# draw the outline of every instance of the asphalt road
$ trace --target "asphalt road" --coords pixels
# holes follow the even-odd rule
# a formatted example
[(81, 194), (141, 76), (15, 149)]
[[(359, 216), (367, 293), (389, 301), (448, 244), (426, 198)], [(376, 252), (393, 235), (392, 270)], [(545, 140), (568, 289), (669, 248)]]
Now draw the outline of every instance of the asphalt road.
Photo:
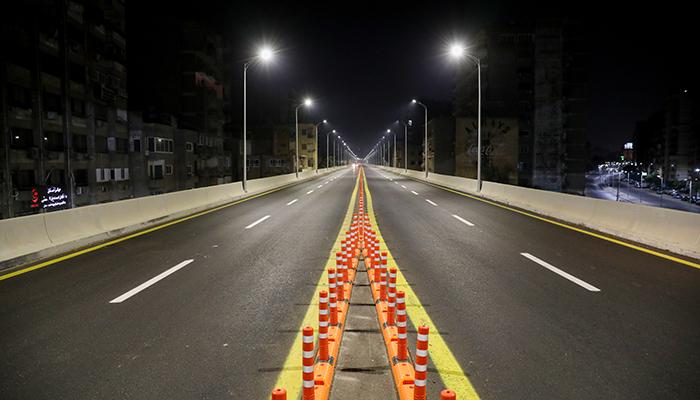
[[(482, 399), (700, 399), (700, 289), (700, 271), (651, 255), (618, 245), (383, 171), (368, 168), (367, 177), (379, 226), (386, 241), (404, 274), (439, 329)], [(569, 274), (567, 278), (543, 266), (541, 262)]]
[[(344, 217), (354, 182), (353, 173), (344, 170), (335, 181), (324, 178), (295, 186), (44, 268), (0, 282), (0, 399), (44, 399), (69, 398), (263, 399), (269, 395), (298, 329)], [(414, 181), (370, 169), (366, 172), (379, 228), (408, 280), (482, 399), (700, 399), (698, 375), (700, 368), (700, 271)], [(171, 274), (136, 294), (134, 289), (169, 270)], [(429, 372), (431, 383), (437, 374)]]
[[(346, 170), (251, 200), (44, 268), (0, 282), (0, 399), (260, 399), (267, 398), (295, 336), (343, 220), (354, 183), (353, 172)], [(186, 260), (193, 261), (144, 290), (116, 304), (110, 302)]]

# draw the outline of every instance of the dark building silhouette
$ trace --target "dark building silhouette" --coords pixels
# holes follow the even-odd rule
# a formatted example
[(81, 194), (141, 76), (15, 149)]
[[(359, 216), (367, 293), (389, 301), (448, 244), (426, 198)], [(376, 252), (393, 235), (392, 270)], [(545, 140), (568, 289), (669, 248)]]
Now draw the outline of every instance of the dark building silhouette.
[[(522, 18), (495, 24), (479, 33), (469, 51), (482, 60), (482, 154), (484, 179), (550, 190), (582, 194), (585, 186), (586, 140), (588, 101), (588, 75), (589, 54), (582, 24), (576, 20), (551, 18), (531, 19)], [(457, 124), (455, 156), (457, 173), (475, 177), (477, 153), (469, 149), (476, 140), (476, 130), (470, 128), (477, 112), (477, 70), (474, 63), (465, 61), (460, 68), (456, 89), (454, 107), (455, 117), (470, 119)], [(516, 152), (517, 156), (513, 157), (496, 153), (498, 148)]]

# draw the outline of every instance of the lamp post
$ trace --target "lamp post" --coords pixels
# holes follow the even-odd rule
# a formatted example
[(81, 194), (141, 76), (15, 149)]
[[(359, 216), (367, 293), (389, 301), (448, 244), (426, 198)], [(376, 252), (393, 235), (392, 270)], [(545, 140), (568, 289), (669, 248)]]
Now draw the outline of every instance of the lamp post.
[(299, 176), (299, 137), (298, 133), (299, 128), (298, 119), (298, 111), (301, 106), (311, 107), (313, 101), (309, 98), (305, 98), (303, 103), (296, 106), (295, 111), (295, 152), (295, 173), (297, 180)]
[(427, 110), (428, 110), (426, 105), (413, 98), (412, 103), (420, 105), (424, 108), (424, 118), (425, 122), (424, 133), (424, 162), (425, 174), (426, 180), (428, 177), (428, 135), (427, 133), (428, 129)]
[(326, 138), (326, 167), (328, 170), (329, 166), (329, 158), (330, 160), (329, 153), (329, 136), (331, 133), (335, 135), (336, 131), (335, 129), (327, 133)]
[(482, 185), (482, 178), (481, 174), (482, 164), (482, 151), (481, 120), (481, 99), (482, 95), (481, 90), (481, 63), (479, 58), (471, 54), (468, 54), (464, 46), (458, 43), (452, 43), (449, 48), (449, 55), (451, 59), (458, 60), (465, 57), (475, 63), (477, 67), (478, 89), (478, 104), (477, 127), (477, 148), (478, 152), (477, 159), (477, 191), (480, 192)]
[(253, 64), (258, 61), (265, 63), (270, 61), (274, 57), (274, 52), (271, 48), (264, 46), (258, 52), (257, 56), (244, 63), (243, 68), (243, 168), (242, 187), (245, 193), (247, 191), (247, 69)]
[(315, 127), (315, 140), (314, 144), (315, 154), (314, 162), (315, 166), (315, 172), (317, 175), (318, 171), (318, 129), (319, 125), (328, 123), (325, 119), (320, 122), (316, 124), (315, 123), (314, 129)]

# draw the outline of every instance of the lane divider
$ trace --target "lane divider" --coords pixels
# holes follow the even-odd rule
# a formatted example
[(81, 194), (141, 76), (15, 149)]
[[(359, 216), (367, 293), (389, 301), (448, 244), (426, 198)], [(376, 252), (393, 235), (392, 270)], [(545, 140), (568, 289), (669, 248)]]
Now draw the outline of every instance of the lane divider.
[[(371, 230), (374, 243), (370, 243), (370, 248), (376, 250), (364, 260), (375, 260), (366, 266), (370, 279), (370, 286), (391, 366), (397, 391), (401, 400), (419, 399), (424, 391), (420, 386), (424, 379), (422, 363), (417, 369), (411, 362), (411, 355), (407, 345), (407, 316), (418, 327), (419, 333), (415, 362), (425, 353), (421, 350), (427, 349), (427, 332), (430, 331), (430, 358), (442, 381), (449, 389), (441, 392), (441, 398), (454, 399), (458, 397), (462, 399), (478, 400), (479, 396), (442, 336), (404, 276), (381, 235), (373, 209), (372, 198), (364, 171), (362, 171), (363, 187), (364, 191), (360, 194), (360, 200), (364, 201), (366, 192), (367, 213), (365, 218)], [(389, 303), (382, 300), (380, 294), (381, 286), (381, 272), (376, 269), (386, 269), (389, 261), (391, 261), (390, 271), (396, 269), (396, 286), (404, 289), (396, 292), (396, 323), (392, 326), (387, 319)], [(422, 339), (426, 340), (426, 345), (420, 343)], [(420, 336), (421, 330), (425, 333), (425, 337)], [(378, 254), (380, 249), (385, 250)]]
[[(278, 400), (295, 399), (304, 399), (325, 400), (329, 395), (345, 326), (355, 274), (353, 269), (347, 269), (348, 261), (343, 259), (343, 253), (347, 240), (346, 227), (351, 225), (354, 208), (360, 183), (360, 176), (358, 175), (349, 203), (347, 211), (334, 244), (325, 265), (324, 271), (317, 282), (316, 287), (328, 286), (328, 291), (314, 292), (312, 299), (299, 328), (271, 394), (271, 398)], [(326, 313), (325, 303), (328, 307), (329, 317), (327, 332), (320, 332), (328, 336), (319, 338), (319, 350), (324, 339), (323, 347), (327, 345), (328, 357), (324, 361), (325, 355), (314, 353), (313, 363), (309, 365), (307, 351), (313, 352), (313, 323), (318, 320), (319, 328), (327, 323), (324, 317)], [(307, 345), (308, 336), (312, 336), (311, 346)], [(321, 300), (327, 295), (328, 302)], [(313, 369), (309, 377), (309, 366)], [(301, 369), (302, 377), (298, 376)], [(318, 310), (314, 305), (319, 304)]]

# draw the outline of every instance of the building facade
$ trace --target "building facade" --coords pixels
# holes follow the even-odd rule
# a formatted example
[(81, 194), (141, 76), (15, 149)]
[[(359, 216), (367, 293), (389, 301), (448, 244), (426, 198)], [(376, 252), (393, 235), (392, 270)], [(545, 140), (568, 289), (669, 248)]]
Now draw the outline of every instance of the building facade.
[(2, 36), (4, 57), (0, 65), (0, 126), (2, 137), (0, 209), (2, 218), (18, 216), (45, 211), (45, 207), (32, 201), (38, 194), (59, 190), (65, 194), (65, 203), (57, 209), (123, 199), (133, 196), (129, 160), (125, 23), (125, 10), (123, 1), (100, 2), (96, 1), (40, 1), (40, 7), (25, 6), (11, 13), (2, 12)]
[[(503, 168), (484, 164), (482, 170), (483, 178), (554, 191), (582, 194), (585, 186), (586, 137), (588, 100), (588, 80), (587, 73), (589, 58), (583, 26), (578, 21), (567, 19), (518, 19), (494, 25), (478, 34), (472, 51), (482, 62), (482, 130), (488, 128), (487, 119), (511, 128), (510, 134), (517, 143), (515, 173), (503, 173)], [(465, 62), (460, 68), (455, 95), (454, 111), (457, 118), (476, 118), (478, 82), (475, 65)], [(457, 162), (456, 169), (461, 170), (472, 169)], [(482, 154), (482, 158), (490, 162), (489, 154)], [(458, 129), (457, 135), (468, 134)], [(488, 151), (488, 146), (484, 146), (481, 151)], [(455, 149), (456, 154), (465, 149)], [(491, 176), (489, 170), (499, 175)], [(461, 144), (464, 139), (456, 138)]]

